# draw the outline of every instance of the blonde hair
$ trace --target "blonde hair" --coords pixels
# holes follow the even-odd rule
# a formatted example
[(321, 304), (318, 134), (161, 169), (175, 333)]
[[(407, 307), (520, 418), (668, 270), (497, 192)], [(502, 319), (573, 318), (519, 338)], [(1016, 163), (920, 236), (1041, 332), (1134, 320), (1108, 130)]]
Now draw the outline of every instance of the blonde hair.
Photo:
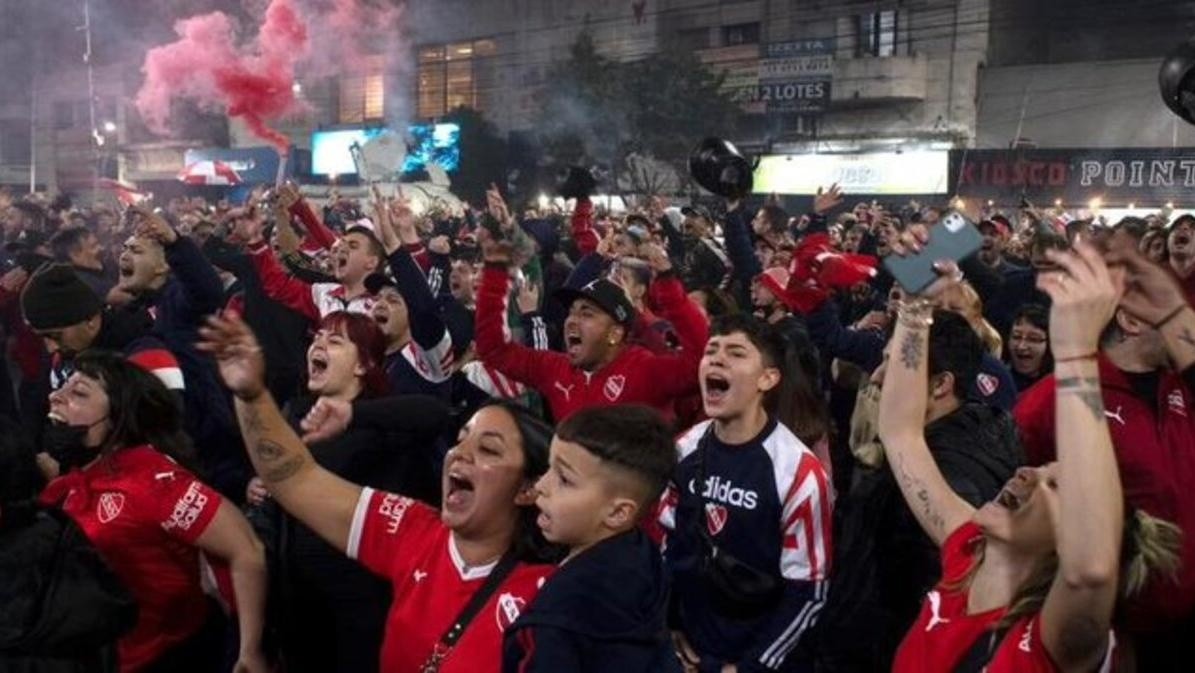
[[(1000, 358), (1003, 353), (1003, 339), (999, 332), (983, 317), (983, 302), (978, 293), (969, 282), (963, 281), (954, 286), (954, 290), (959, 293), (960, 302), (963, 306), (963, 310), (959, 312), (969, 323), (980, 338), (987, 352), (995, 358)], [(945, 299), (945, 293), (940, 299)]]
[[(1130, 509), (1126, 514), (1124, 531), (1122, 537), (1118, 602), (1136, 596), (1155, 578), (1175, 579), (1180, 565), (1180, 549), (1183, 532), (1175, 524), (1152, 516), (1140, 510)], [(1058, 557), (1054, 552), (1039, 561), (1027, 580), (1019, 587), (1003, 617), (991, 627), (993, 631), (1005, 630), (1021, 619), (1039, 612), (1053, 583), (1058, 570)], [(973, 565), (959, 580), (945, 585), (946, 590), (957, 591), (969, 586), (983, 560), (986, 541), (980, 540)]]

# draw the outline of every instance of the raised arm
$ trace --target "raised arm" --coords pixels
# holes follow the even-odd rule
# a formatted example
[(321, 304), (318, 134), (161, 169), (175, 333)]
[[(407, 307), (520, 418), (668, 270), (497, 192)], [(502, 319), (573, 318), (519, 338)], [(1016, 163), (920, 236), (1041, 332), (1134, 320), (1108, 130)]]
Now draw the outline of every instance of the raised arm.
[(743, 206), (740, 201), (729, 201), (728, 210), (723, 226), (726, 249), (734, 268), (734, 275), (741, 280), (742, 284), (749, 292), (750, 284), (763, 270), (762, 266), (752, 247), (750, 222)]
[(1113, 316), (1124, 285), (1121, 271), (1111, 272), (1094, 247), (1081, 243), (1075, 253), (1050, 253), (1050, 258), (1061, 266), (1062, 272), (1043, 275), (1038, 286), (1052, 297), (1050, 336), (1056, 360), (1057, 463), (1052, 481), (1042, 488), (1053, 522), (1059, 568), (1042, 608), (1040, 627), (1044, 646), (1062, 671), (1094, 671), (1105, 654), (1117, 588), (1124, 513), (1123, 497), (1114, 450), (1106, 421), (1096, 355), (1102, 330)]
[(224, 289), (217, 273), (191, 238), (180, 236), (161, 215), (144, 208), (134, 206), (141, 219), (137, 231), (138, 235), (156, 240), (162, 245), (171, 271), (182, 287), (193, 319), (197, 322), (207, 315), (218, 311), (223, 305)]
[(686, 294), (682, 284), (673, 271), (670, 258), (660, 245), (645, 246), (649, 261), (656, 276), (649, 290), (652, 301), (659, 310), (661, 315), (673, 325), (681, 346), (679, 354), (657, 355), (648, 360), (649, 378), (658, 382), (657, 391), (662, 401), (693, 392), (699, 387), (697, 371), (708, 337), (709, 322)]
[(254, 335), (240, 317), (234, 314), (224, 317), (211, 317), (201, 333), (200, 349), (214, 356), (225, 384), (235, 395), (237, 414), (245, 444), (254, 468), (275, 500), (290, 514), (314, 531), (338, 550), (346, 551), (353, 515), (362, 491), (361, 487), (342, 479), (316, 464), (310, 452), (287, 423), (264, 383), (264, 357)]
[(266, 242), (260, 238), (256, 241), (251, 241), (247, 249), (263, 290), (269, 298), (315, 321), (320, 318), (319, 311), (312, 296), (311, 285), (287, 274)]
[(289, 211), (292, 216), (298, 218), (306, 231), (307, 239), (321, 248), (329, 251), (336, 242), (337, 237), (319, 218), (306, 200), (301, 195), (293, 184), (287, 183), (278, 192), (280, 201)]
[(517, 381), (536, 388), (550, 387), (555, 375), (559, 372), (558, 363), (565, 358), (562, 354), (538, 351), (512, 341), (506, 328), (507, 302), (510, 293), (509, 258), (509, 248), (501, 244), (490, 240), (488, 233), (481, 234), (487, 257), (477, 301), (475, 327), (475, 340), (478, 358), (503, 374)]
[[(931, 455), (924, 434), (928, 392), (928, 345), (932, 320), (932, 306), (926, 298), (916, 298), (902, 305), (889, 348), (878, 419), (879, 434), (895, 477), (905, 499), (924, 531), (939, 546), (956, 529), (972, 517), (974, 509), (951, 489)], [(956, 266), (946, 272), (954, 274), (957, 270)], [(935, 285), (942, 287), (943, 279)]]

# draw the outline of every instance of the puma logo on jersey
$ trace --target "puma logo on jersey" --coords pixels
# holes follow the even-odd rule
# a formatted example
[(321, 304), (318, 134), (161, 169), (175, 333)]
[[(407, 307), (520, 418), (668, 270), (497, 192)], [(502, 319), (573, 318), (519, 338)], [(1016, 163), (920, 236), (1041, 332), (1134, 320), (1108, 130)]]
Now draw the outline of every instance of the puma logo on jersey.
[(423, 582), (421, 581), (428, 576), (427, 572), (420, 570), (415, 570), (413, 573), (414, 581), (417, 583)]
[(927, 596), (931, 613), (931, 617), (925, 629), (926, 633), (930, 631), (940, 624), (949, 623), (950, 619), (942, 618), (940, 614), (941, 606), (941, 595), (937, 590), (929, 592)]
[(565, 386), (561, 383), (558, 380), (555, 384), (555, 388), (563, 393), (565, 397), (566, 401), (571, 401), (571, 391), (576, 384), (572, 384)]
[(1115, 412), (1105, 410), (1104, 414), (1108, 418), (1117, 421), (1121, 426), (1125, 426), (1126, 423), (1122, 415), (1122, 407), (1118, 406)]
[[(707, 478), (701, 495), (705, 498), (729, 505), (753, 511), (758, 505), (758, 492), (734, 486), (733, 482), (715, 475)], [(691, 479), (689, 485), (690, 493), (696, 494), (695, 479)]]

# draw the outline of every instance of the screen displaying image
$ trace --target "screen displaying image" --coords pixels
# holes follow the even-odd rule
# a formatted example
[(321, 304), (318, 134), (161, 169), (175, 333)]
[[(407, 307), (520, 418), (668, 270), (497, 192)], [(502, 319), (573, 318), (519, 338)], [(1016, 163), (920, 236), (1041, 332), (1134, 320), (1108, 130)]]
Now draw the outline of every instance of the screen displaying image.
[[(424, 170), (429, 163), (435, 163), (448, 172), (456, 172), (460, 162), (460, 126), (455, 124), (411, 125), (407, 130), (407, 153), (402, 172), (407, 173)], [(355, 143), (363, 145), (372, 139), (386, 132), (386, 128), (364, 128), (358, 129), (323, 131), (314, 132), (312, 139), (312, 173), (316, 175), (354, 175), (358, 172), (349, 148)]]
[(408, 127), (408, 153), (403, 168), (404, 173), (425, 169), (428, 163), (436, 163), (447, 172), (453, 172), (458, 169), (460, 160), (460, 126), (455, 124), (438, 124), (434, 125), (416, 125)]

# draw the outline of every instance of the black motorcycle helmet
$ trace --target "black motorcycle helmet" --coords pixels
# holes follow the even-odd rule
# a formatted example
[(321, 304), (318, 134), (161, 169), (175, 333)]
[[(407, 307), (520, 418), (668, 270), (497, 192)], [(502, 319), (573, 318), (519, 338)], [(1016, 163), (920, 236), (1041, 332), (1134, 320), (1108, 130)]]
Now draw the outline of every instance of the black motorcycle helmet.
[(710, 137), (701, 141), (693, 150), (689, 159), (689, 171), (694, 180), (706, 190), (728, 199), (737, 200), (749, 195), (752, 191), (754, 166), (739, 151), (731, 142), (719, 138)]
[(1195, 124), (1195, 39), (1182, 43), (1167, 55), (1163, 61), (1159, 73), (1159, 84), (1162, 97), (1166, 105), (1176, 114), (1189, 123)]

